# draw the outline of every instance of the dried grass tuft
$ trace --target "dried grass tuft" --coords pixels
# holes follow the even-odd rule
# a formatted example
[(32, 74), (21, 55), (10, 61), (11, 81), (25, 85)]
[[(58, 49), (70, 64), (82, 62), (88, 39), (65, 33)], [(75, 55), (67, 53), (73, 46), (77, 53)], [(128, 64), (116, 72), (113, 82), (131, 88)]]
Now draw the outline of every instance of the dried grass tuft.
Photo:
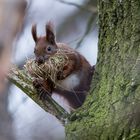
[(28, 60), (25, 65), (26, 66), (24, 66), (26, 70), (31, 76), (31, 77), (45, 79), (45, 80), (49, 78), (50, 79), (55, 83), (53, 84), (57, 83), (57, 78), (58, 72), (63, 71), (63, 68), (67, 65), (68, 61), (68, 58), (66, 54), (62, 51), (58, 51), (57, 53), (52, 56), (46, 61), (45, 62), (45, 63), (38, 66), (38, 64), (34, 61), (36, 60), (31, 59), (33, 60)]

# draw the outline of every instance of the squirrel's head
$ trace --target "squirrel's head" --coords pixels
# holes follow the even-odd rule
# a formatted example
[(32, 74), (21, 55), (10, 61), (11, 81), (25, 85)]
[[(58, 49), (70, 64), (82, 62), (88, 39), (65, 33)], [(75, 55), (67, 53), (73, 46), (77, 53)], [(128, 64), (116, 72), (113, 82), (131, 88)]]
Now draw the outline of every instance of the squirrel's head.
[(52, 23), (50, 21), (46, 26), (46, 35), (42, 37), (39, 37), (37, 36), (36, 25), (33, 25), (32, 28), (32, 35), (35, 42), (35, 46), (34, 51), (36, 58), (36, 62), (39, 64), (41, 64), (45, 62), (45, 60), (46, 60), (51, 56), (57, 52), (57, 45), (55, 40), (55, 36)]

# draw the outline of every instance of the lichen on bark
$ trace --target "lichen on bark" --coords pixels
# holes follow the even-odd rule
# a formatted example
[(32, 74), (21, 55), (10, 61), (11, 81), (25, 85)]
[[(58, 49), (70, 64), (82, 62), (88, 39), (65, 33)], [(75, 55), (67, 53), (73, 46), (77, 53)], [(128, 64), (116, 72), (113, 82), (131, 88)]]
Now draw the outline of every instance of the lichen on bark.
[(66, 127), (66, 136), (68, 140), (123, 140), (140, 139), (140, 118), (139, 120), (140, 112), (140, 48), (140, 0), (99, 0), (98, 2), (99, 12), (98, 10), (99, 20), (99, 50), (97, 63), (95, 72), (91, 86), (90, 95), (88, 96), (84, 105), (70, 116), (69, 121)]

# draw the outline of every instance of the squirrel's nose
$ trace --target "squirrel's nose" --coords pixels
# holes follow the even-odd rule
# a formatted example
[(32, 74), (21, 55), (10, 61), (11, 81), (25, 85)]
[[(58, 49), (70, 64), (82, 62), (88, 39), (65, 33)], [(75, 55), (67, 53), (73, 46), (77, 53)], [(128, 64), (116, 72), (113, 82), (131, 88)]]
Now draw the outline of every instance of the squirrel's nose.
[(44, 63), (45, 62), (44, 57), (41, 56), (41, 57), (36, 58), (36, 61), (39, 65)]

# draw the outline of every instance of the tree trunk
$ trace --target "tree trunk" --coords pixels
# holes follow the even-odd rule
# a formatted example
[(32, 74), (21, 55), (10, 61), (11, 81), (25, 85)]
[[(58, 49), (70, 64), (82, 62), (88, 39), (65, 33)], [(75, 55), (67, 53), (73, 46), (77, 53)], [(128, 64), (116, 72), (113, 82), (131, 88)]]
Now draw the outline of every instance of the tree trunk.
[(96, 69), (91, 86), (90, 94), (87, 98), (85, 104), (78, 110), (72, 114), (68, 123), (66, 127), (66, 136), (68, 140), (123, 140), (133, 139), (135, 140), (140, 139), (140, 0), (98, 0), (99, 12), (99, 49), (98, 58), (97, 62)]

